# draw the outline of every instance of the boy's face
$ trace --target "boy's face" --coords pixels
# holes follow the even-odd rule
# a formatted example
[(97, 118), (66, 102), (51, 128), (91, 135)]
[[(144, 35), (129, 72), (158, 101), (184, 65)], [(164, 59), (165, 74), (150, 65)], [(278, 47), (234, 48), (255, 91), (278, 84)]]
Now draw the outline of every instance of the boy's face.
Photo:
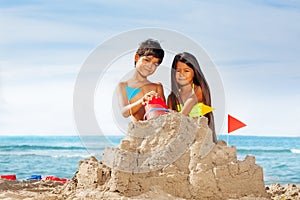
[(160, 59), (150, 55), (148, 56), (138, 56), (136, 53), (135, 57), (136, 65), (136, 69), (142, 76), (146, 77), (152, 75), (156, 70), (159, 65), (160, 61)]

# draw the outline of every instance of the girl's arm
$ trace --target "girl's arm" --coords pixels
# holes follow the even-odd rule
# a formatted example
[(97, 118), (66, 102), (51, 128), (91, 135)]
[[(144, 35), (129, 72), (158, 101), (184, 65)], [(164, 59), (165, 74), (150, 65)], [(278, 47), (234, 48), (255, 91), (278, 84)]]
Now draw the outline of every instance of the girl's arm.
[(188, 98), (184, 104), (184, 105), (182, 109), (181, 113), (187, 116), (188, 116), (193, 107), (197, 102), (198, 104), (198, 100), (195, 94), (192, 94), (194, 95), (190, 95), (192, 96)]
[(185, 115), (189, 115), (190, 111), (192, 110), (193, 106), (199, 102), (202, 102), (203, 100), (201, 87), (199, 86), (195, 86), (195, 93), (190, 96), (186, 101), (184, 104), (184, 106), (181, 112), (181, 113)]
[(194, 89), (196, 97), (197, 97), (198, 102), (203, 102), (203, 97), (202, 90), (200, 86), (196, 86), (195, 84), (195, 89)]
[(173, 109), (172, 106), (171, 95), (169, 95), (167, 101), (168, 108), (171, 110)]

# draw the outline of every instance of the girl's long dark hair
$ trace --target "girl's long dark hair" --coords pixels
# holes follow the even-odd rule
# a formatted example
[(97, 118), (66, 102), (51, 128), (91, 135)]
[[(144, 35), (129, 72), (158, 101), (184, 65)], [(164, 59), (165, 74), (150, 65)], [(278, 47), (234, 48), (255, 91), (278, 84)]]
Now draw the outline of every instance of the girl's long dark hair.
[[(181, 53), (180, 53), (175, 56), (172, 64), (171, 75), (171, 84), (172, 90), (170, 95), (172, 106), (172, 110), (177, 110), (177, 105), (181, 103), (183, 103), (180, 96), (179, 91), (180, 87), (176, 80), (176, 66), (178, 62), (182, 62), (184, 63), (193, 69), (194, 73), (193, 84), (201, 87), (202, 93), (202, 99), (204, 104), (210, 106), (211, 106), (211, 99), (210, 90), (207, 82), (202, 72), (199, 64), (197, 60), (192, 54), (185, 52)], [(215, 130), (213, 113), (211, 112), (205, 115), (208, 119), (208, 124), (213, 133), (213, 141), (217, 143), (217, 140)]]

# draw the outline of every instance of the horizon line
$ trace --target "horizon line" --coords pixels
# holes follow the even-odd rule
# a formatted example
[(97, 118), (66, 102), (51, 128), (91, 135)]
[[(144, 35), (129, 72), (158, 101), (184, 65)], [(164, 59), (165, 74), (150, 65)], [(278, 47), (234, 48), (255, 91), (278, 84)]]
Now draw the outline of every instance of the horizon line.
[[(8, 135), (4, 135), (0, 134), (0, 137), (80, 137), (78, 138), (83, 137), (125, 137), (127, 136), (123, 134), (115, 135), (87, 135), (81, 136), (77, 134), (67, 135), (63, 135), (47, 134), (43, 135), (31, 134), (26, 134)], [(240, 136), (244, 137), (242, 136), (248, 137), (246, 136), (257, 137), (289, 137), (300, 138), (300, 135), (296, 136), (298, 135), (254, 135), (248, 134), (250, 135), (234, 134), (217, 134), (217, 137), (222, 136)]]

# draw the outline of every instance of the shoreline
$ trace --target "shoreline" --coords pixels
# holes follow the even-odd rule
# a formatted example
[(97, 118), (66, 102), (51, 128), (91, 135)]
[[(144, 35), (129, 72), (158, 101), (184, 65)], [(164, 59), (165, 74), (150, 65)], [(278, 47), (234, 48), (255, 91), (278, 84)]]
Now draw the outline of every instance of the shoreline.
[[(278, 138), (276, 137), (285, 138), (300, 138), (300, 136), (298, 135), (269, 135), (245, 134), (247, 135), (241, 134), (230, 134), (226, 133), (224, 134), (219, 133), (221, 134), (217, 134), (217, 137), (227, 137), (228, 134), (231, 137), (236, 137), (234, 136), (243, 137), (271, 137)], [(83, 137), (78, 134), (62, 135), (54, 135), (56, 134), (48, 135), (33, 135), (27, 134), (23, 135), (5, 134), (0, 134), (0, 137), (79, 137), (79, 138)], [(117, 135), (113, 134), (112, 135), (108, 134), (104, 134), (100, 137), (126, 137), (126, 135), (122, 134)], [(100, 136), (98, 135), (83, 135), (86, 137), (98, 137)]]

